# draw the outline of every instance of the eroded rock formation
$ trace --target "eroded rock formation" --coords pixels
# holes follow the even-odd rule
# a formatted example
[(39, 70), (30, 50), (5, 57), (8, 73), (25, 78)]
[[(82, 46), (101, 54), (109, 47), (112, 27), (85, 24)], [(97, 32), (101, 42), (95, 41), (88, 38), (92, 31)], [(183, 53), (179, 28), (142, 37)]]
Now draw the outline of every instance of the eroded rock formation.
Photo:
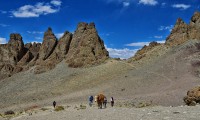
[(56, 64), (57, 64), (63, 60), (66, 60), (70, 67), (82, 67), (89, 66), (102, 63), (109, 57), (107, 51), (104, 46), (104, 44), (100, 37), (99, 37), (94, 23), (87, 24), (82, 22), (78, 24), (77, 30), (75, 31), (74, 36), (71, 32), (66, 31), (62, 37), (58, 41), (51, 28), (49, 28), (44, 34), (42, 45), (41, 43), (28, 43), (24, 45), (21, 34), (11, 34), (8, 44), (4, 44), (0, 45), (0, 78), (4, 78), (13, 74), (24, 70), (28, 70), (31, 66), (36, 66), (34, 72), (35, 73), (41, 73), (54, 68)]
[(79, 23), (77, 29), (74, 34), (70, 45), (69, 51), (67, 55), (67, 61), (71, 67), (80, 67), (84, 66), (97, 64), (101, 63), (107, 59), (109, 55), (108, 54), (107, 50), (106, 50), (103, 42), (100, 37), (99, 37), (95, 27), (95, 24), (93, 23), (88, 24), (86, 23)]
[(172, 46), (176, 46), (182, 44), (187, 41), (190, 40), (200, 40), (200, 12), (195, 12), (191, 19), (189, 24), (186, 24), (180, 17), (177, 21), (173, 29), (172, 28), (171, 34), (167, 37), (166, 41), (166, 45)]

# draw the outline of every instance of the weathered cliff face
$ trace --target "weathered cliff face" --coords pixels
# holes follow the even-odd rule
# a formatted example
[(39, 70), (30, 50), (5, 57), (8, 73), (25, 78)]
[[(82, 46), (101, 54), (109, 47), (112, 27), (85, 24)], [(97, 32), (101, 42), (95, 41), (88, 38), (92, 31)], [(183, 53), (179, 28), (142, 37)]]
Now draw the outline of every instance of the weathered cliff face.
[(182, 44), (187, 41), (190, 40), (200, 40), (200, 12), (195, 12), (190, 21), (190, 24), (186, 24), (183, 20), (179, 18), (176, 23), (172, 31), (171, 30), (171, 34), (167, 37), (166, 41), (166, 45), (172, 46), (176, 46)]
[(0, 77), (3, 78), (10, 76), (15, 73), (22, 71), (22, 68), (18, 66), (17, 65), (17, 64), (22, 58), (25, 54), (26, 53), (26, 49), (24, 48), (24, 44), (22, 40), (22, 38), (20, 34), (12, 34), (10, 35), (10, 39), (8, 43), (9, 44), (0, 45)]
[(10, 50), (13, 57), (15, 63), (19, 62), (20, 60), (26, 52), (24, 48), (24, 44), (22, 40), (22, 38), (20, 34), (11, 34), (10, 37), (10, 39), (8, 43), (8, 47)]
[(62, 37), (58, 41), (51, 28), (49, 28), (44, 34), (42, 45), (41, 43), (28, 43), (24, 45), (21, 34), (11, 34), (8, 44), (0, 45), (0, 77), (3, 78), (7, 76), (10, 76), (15, 73), (19, 72), (23, 70), (28, 70), (32, 66), (36, 66), (34, 72), (37, 73), (41, 73), (49, 70), (54, 68), (58, 63), (65, 59), (66, 59), (69, 66), (74, 67), (79, 67), (88, 66), (96, 64), (100, 64), (108, 58), (108, 53), (104, 46), (103, 42), (98, 35), (94, 23), (86, 24), (88, 23), (80, 23), (77, 28), (74, 35), (70, 32), (66, 31)]
[(108, 54), (107, 50), (105, 49), (104, 44), (100, 37), (99, 37), (95, 27), (95, 24), (93, 23), (88, 24), (86, 23), (79, 23), (77, 28), (73, 36), (70, 46), (69, 51), (67, 55), (67, 63), (69, 63), (69, 66), (74, 67), (79, 67), (91, 65), (97, 64), (101, 63), (107, 59), (109, 55)]
[(52, 31), (52, 30), (53, 29), (49, 28), (48, 29), (44, 34), (43, 42), (40, 49), (39, 54), (39, 59), (42, 60), (46, 60), (53, 52), (55, 48), (57, 43), (57, 39), (53, 32)]
[(50, 57), (50, 59), (56, 62), (57, 61), (62, 61), (65, 57), (66, 59), (67, 52), (68, 54), (70, 44), (72, 39), (72, 33), (71, 33), (67, 31), (66, 31), (63, 36), (59, 39), (58, 43), (53, 53)]

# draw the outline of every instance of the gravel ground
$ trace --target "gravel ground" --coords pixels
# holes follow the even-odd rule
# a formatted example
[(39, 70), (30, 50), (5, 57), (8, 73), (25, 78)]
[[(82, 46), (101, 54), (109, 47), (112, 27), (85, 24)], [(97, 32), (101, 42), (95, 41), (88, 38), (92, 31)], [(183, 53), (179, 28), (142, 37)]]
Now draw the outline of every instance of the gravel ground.
[[(92, 107), (86, 106), (86, 108), (84, 109), (80, 109), (79, 106), (81, 105), (74, 105), (72, 106), (65, 106), (65, 110), (56, 112), (51, 107), (47, 107), (48, 110), (44, 111), (38, 110), (34, 110), (33, 109), (32, 114), (28, 113), (22, 113), (24, 114), (17, 117), (9, 119), (12, 120), (108, 120), (106, 119), (113, 120), (199, 120), (200, 118), (200, 106), (190, 107), (186, 106), (172, 107), (167, 107), (157, 106), (153, 107), (137, 108), (112, 107), (110, 107), (110, 106), (105, 109), (99, 109), (96, 107)], [(1, 118), (0, 119), (1, 120), (5, 120), (7, 119)]]

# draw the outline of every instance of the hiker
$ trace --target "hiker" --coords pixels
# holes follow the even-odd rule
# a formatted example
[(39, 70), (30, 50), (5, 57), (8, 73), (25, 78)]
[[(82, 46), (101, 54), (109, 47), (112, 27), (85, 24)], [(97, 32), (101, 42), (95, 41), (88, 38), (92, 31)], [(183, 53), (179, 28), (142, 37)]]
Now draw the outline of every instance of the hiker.
[(55, 109), (56, 105), (56, 102), (54, 100), (53, 102), (53, 106)]
[(115, 106), (114, 105), (114, 100), (112, 96), (110, 102), (111, 100), (111, 107)]
[(105, 98), (104, 96), (104, 103), (103, 101), (104, 107), (105, 108), (106, 108), (107, 100), (106, 96)]
[(91, 108), (93, 101), (93, 96), (89, 96), (89, 105)]

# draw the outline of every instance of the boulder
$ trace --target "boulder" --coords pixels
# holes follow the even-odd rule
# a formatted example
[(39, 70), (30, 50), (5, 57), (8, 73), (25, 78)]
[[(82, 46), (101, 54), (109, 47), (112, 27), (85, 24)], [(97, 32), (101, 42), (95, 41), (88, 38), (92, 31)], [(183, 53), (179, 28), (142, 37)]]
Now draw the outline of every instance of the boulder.
[(195, 103), (200, 103), (200, 86), (196, 87), (192, 89), (187, 92), (187, 97), (186, 95), (183, 99), (186, 104), (190, 106), (193, 106), (197, 104)]

